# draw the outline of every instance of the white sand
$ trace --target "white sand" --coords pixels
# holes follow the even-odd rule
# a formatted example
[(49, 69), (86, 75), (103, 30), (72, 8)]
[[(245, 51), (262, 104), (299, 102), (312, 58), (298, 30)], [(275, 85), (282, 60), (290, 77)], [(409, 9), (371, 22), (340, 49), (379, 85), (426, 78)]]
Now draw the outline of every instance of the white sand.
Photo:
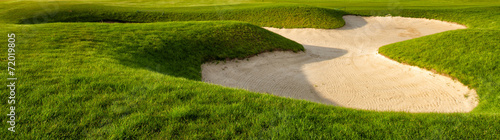
[(202, 65), (202, 73), (203, 81), (220, 85), (246, 89), (252, 91), (274, 94), (274, 95), (306, 100), (352, 108), (383, 111), (430, 112), (468, 112), (478, 105), (476, 91), (469, 89), (461, 83), (450, 78), (415, 67), (401, 64), (378, 54), (378, 48), (384, 45), (402, 41), (418, 37), (450, 30), (466, 28), (464, 26), (435, 20), (395, 17), (372, 17), (344, 16), (346, 24), (343, 28), (329, 30), (321, 29), (287, 29), (265, 28), (304, 45), (306, 52), (295, 53), (291, 52), (276, 52), (264, 53), (246, 60), (235, 60), (224, 63), (207, 63)]

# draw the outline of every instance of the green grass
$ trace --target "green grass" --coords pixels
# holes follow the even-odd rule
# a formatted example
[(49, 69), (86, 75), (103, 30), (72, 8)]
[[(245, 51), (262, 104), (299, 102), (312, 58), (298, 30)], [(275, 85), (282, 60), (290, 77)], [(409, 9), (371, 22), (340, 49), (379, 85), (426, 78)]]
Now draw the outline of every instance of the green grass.
[(497, 54), (500, 54), (500, 30), (467, 29), (463, 30), (451, 31), (434, 35), (406, 41), (382, 47), (379, 51), (383, 54), (388, 56), (398, 61), (425, 68), (436, 70), (437, 72), (449, 75), (458, 79), (463, 83), (477, 90), (480, 96), (480, 105), (474, 109), (474, 112), (485, 113), (496, 113), (500, 112), (500, 56)]
[[(229, 2), (218, 0), (199, 1), (131, 1), (101, 0), (83, 1), (59, 1), (46, 2), (34, 1), (0, 1), (0, 34), (16, 33), (16, 75), (19, 79), (16, 101), (17, 126), (15, 134), (7, 131), (7, 117), (0, 117), (1, 139), (54, 139), (58, 138), (115, 139), (143, 139), (147, 138), (168, 139), (174, 138), (189, 139), (237, 138), (242, 139), (268, 138), (291, 139), (431, 139), (498, 139), (500, 135), (499, 97), (500, 91), (498, 70), (499, 62), (499, 2), (488, 0), (471, 2), (450, 0), (432, 1), (423, 0), (392, 3), (388, 0), (366, 1), (331, 1), (327, 0), (301, 1), (233, 1)], [(454, 77), (466, 84), (477, 89), (481, 104), (471, 113), (414, 113), (365, 111), (331, 106), (219, 86), (200, 82), (200, 66), (202, 62), (232, 58), (244, 58), (264, 51), (281, 50), (302, 51), (303, 46), (257, 26), (289, 27), (334, 28), (342, 26), (344, 21), (339, 17), (348, 13), (364, 15), (395, 15), (438, 19), (467, 25), (469, 29), (447, 32), (389, 45), (380, 49), (381, 53), (399, 61), (438, 71)], [(157, 22), (153, 23), (50, 23), (55, 22), (88, 22), (101, 20), (131, 22)], [(1, 101), (2, 113), (7, 114), (8, 102)], [(1, 88), (0, 97), (8, 98), (8, 89)], [(7, 69), (7, 60), (4, 56), (0, 69)], [(199, 20), (237, 20), (246, 22), (228, 21), (203, 21)], [(0, 49), (0, 54), (6, 54), (8, 49)], [(0, 78), (5, 80), (8, 74), (2, 74)], [(1, 44), (7, 44), (6, 36)], [(161, 22), (193, 20), (182, 22)], [(176, 2), (176, 6), (168, 3)], [(310, 6), (300, 6), (305, 3)], [(332, 10), (336, 8), (344, 11)]]
[(384, 16), (389, 14), (393, 16), (413, 17), (418, 18), (436, 19), (439, 20), (452, 22), (464, 25), (471, 29), (500, 29), (500, 22), (498, 22), (500, 18), (500, 6), (494, 7), (483, 7), (479, 8), (477, 7), (457, 9), (409, 9), (387, 10), (352, 10), (347, 12), (351, 14), (363, 15), (367, 15)]
[[(239, 90), (224, 88), (200, 82), (200, 64), (210, 60), (223, 60), (227, 58), (242, 58), (265, 51), (282, 50), (302, 51), (303, 46), (257, 26), (246, 23), (220, 21), (218, 22), (182, 22), (137, 24), (63, 23), (9, 26), (1, 31), (5, 34), (12, 32), (17, 33), (17, 78), (22, 79), (34, 79), (22, 81), (18, 85), (18, 108), (19, 118), (18, 138), (32, 138), (50, 137), (75, 138), (83, 136), (98, 137), (133, 137), (136, 133), (146, 137), (152, 131), (147, 128), (136, 131), (143, 124), (156, 123), (150, 128), (158, 132), (162, 129), (171, 129), (168, 131), (184, 131), (180, 127), (192, 122), (176, 122), (201, 117), (210, 117), (207, 111), (198, 117), (199, 109), (215, 107), (222, 108), (227, 105), (234, 106), (238, 100), (247, 96), (233, 97), (236, 92), (250, 93)], [(171, 132), (163, 134), (174, 136), (182, 133)], [(8, 92), (3, 92), (1, 96), (8, 97)], [(8, 102), (2, 102), (1, 106), (6, 107)], [(253, 94), (254, 98), (262, 98)], [(4, 116), (0, 121), (6, 121)], [(171, 124), (161, 121), (171, 121)], [(1, 76), (6, 79), (7, 74)], [(174, 119), (168, 120), (169, 116)]]
[[(341, 27), (345, 24), (342, 18), (345, 12), (329, 9), (289, 4), (285, 5), (267, 5), (263, 6), (247, 5), (216, 7), (199, 7), (165, 8), (124, 7), (114, 6), (107, 6), (91, 4), (74, 4), (63, 2), (55, 4), (52, 9), (47, 10), (47, 6), (24, 3), (16, 4), (16, 8), (12, 8), (8, 10), (4, 10), (2, 15), (3, 23), (27, 24), (40, 23), (65, 22), (95, 22), (108, 21), (131, 22), (139, 23), (150, 22), (183, 21), (232, 20), (248, 22), (257, 25), (262, 26), (282, 28), (302, 28), (306, 27), (313, 28), (337, 28)], [(33, 12), (35, 11), (45, 11), (43, 12)]]
[[(267, 4), (273, 5), (280, 4), (291, 4), (309, 5), (319, 7), (350, 7), (358, 9), (385, 9), (393, 7), (409, 8), (426, 9), (440, 7), (474, 7), (495, 6), (499, 6), (500, 2), (493, 0), (397, 0), (399, 1), (391, 0), (229, 0), (164, 0), (160, 1), (156, 0), (125, 0), (127, 1), (119, 0), (73, 0), (73, 3), (88, 3), (114, 6), (135, 7), (159, 8), (170, 7), (204, 6), (224, 6), (229, 5), (252, 4), (264, 5)], [(66, 0), (24, 0), (31, 3), (36, 2), (41, 2), (43, 3), (47, 1), (54, 2), (69, 2)], [(6, 1), (10, 3), (12, 2)]]

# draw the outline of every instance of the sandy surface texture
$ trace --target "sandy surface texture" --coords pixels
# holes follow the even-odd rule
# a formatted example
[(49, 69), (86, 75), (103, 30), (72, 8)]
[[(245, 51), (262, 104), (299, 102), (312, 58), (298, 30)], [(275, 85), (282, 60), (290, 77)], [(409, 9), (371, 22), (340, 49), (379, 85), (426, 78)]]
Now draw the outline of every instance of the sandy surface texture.
[(383, 111), (430, 112), (468, 112), (478, 105), (476, 91), (469, 89), (461, 83), (450, 78), (421, 69), (417, 67), (401, 64), (378, 54), (378, 48), (384, 45), (449, 30), (466, 28), (464, 26), (435, 20), (397, 17), (374, 17), (344, 16), (346, 23), (344, 27), (337, 29), (287, 29), (265, 28), (304, 45), (306, 52), (295, 53), (291, 52), (270, 52), (257, 55), (246, 60), (235, 60), (217, 63), (211, 62), (202, 65), (202, 80), (211, 83), (281, 96), (352, 108)]

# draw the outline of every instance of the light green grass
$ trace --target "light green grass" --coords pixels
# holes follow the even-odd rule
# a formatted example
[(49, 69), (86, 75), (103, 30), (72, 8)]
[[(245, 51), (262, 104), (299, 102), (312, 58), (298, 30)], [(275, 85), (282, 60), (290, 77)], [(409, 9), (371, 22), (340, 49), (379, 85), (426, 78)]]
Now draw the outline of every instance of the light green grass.
[[(242, 139), (270, 138), (285, 139), (461, 139), (469, 138), (486, 139), (498, 139), (500, 135), (498, 68), (498, 47), (499, 11), (498, 2), (486, 0), (478, 2), (462, 1), (402, 1), (398, 3), (391, 3), (385, 0), (367, 1), (238, 1), (226, 2), (221, 0), (205, 1), (135, 1), (56, 1), (48, 2), (32, 1), (0, 1), (0, 34), (15, 32), (17, 37), (17, 69), (19, 81), (16, 107), (18, 116), (17, 133), (1, 130), (0, 135), (3, 139), (83, 139), (170, 139), (174, 138), (189, 139), (237, 138)], [(272, 50), (304, 50), (296, 43), (256, 26), (334, 28), (344, 25), (339, 17), (345, 13), (367, 15), (397, 15), (438, 19), (467, 25), (470, 29), (447, 32), (394, 44), (381, 48), (382, 53), (397, 60), (446, 73), (477, 89), (481, 100), (479, 106), (471, 113), (412, 113), (363, 111), (332, 106), (235, 89), (200, 82), (200, 66), (202, 62), (232, 58), (241, 58)], [(86, 23), (15, 24), (12, 23), (35, 23), (81, 21), (95, 21), (110, 20), (137, 22), (155, 22), (159, 23), (130, 23), (126, 24)], [(232, 21), (177, 22), (158, 22), (160, 21), (199, 20), (229, 20), (245, 21), (254, 24)], [(7, 101), (2, 101), (0, 105), (3, 114), (7, 114)], [(7, 97), (7, 88), (1, 88), (0, 97)], [(6, 69), (6, 58), (1, 58), (5, 65), (0, 65), (0, 69)], [(0, 49), (0, 54), (7, 54), (7, 49)], [(0, 123), (1, 128), (7, 128), (8, 123)], [(0, 117), (0, 122), (6, 122), (7, 117)], [(8, 75), (4, 74), (0, 78), (5, 80)], [(264, 19), (270, 17), (280, 19), (276, 20)], [(168, 2), (178, 2), (174, 6)], [(334, 21), (327, 24), (319, 22)], [(6, 38), (1, 44), (7, 44)], [(171, 15), (162, 17), (166, 13)]]

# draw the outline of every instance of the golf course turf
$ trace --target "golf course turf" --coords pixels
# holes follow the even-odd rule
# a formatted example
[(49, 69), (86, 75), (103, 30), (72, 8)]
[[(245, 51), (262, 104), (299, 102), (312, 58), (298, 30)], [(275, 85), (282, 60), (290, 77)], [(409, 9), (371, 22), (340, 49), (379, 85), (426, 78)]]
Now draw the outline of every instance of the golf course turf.
[[(328, 0), (300, 1), (258, 0), (233, 3), (220, 0), (206, 1), (127, 1), (105, 0), (81, 1), (0, 1), (0, 31), (4, 36), (0, 69), (7, 70), (8, 39), (7, 34), (15, 33), (16, 45), (16, 119), (15, 132), (7, 131), (10, 126), (7, 115), (0, 117), (1, 125), (0, 138), (8, 139), (176, 139), (256, 139), (260, 138), (293, 139), (431, 139), (498, 139), (500, 135), (500, 34), (500, 2), (493, 0), (482, 0), (475, 2), (465, 0), (431, 1), (425, 0), (393, 2), (389, 0), (336, 2)], [(262, 52), (279, 50), (304, 51), (301, 45), (264, 29), (258, 26), (297, 28), (337, 28), (344, 25), (342, 18), (345, 14), (418, 17), (442, 20), (467, 25), (468, 29), (449, 31), (380, 47), (380, 53), (400, 62), (414, 65), (448, 75), (477, 90), (479, 105), (471, 113), (418, 113), (366, 111), (333, 106), (214, 85), (201, 82), (200, 65), (205, 62), (238, 58), (244, 62), (245, 58)], [(6, 87), (0, 89), (2, 114), (8, 114), (10, 105), (7, 101), (10, 90)], [(9, 76), (5, 70), (0, 77), (7, 85)], [(133, 23), (103, 23), (112, 21)]]

